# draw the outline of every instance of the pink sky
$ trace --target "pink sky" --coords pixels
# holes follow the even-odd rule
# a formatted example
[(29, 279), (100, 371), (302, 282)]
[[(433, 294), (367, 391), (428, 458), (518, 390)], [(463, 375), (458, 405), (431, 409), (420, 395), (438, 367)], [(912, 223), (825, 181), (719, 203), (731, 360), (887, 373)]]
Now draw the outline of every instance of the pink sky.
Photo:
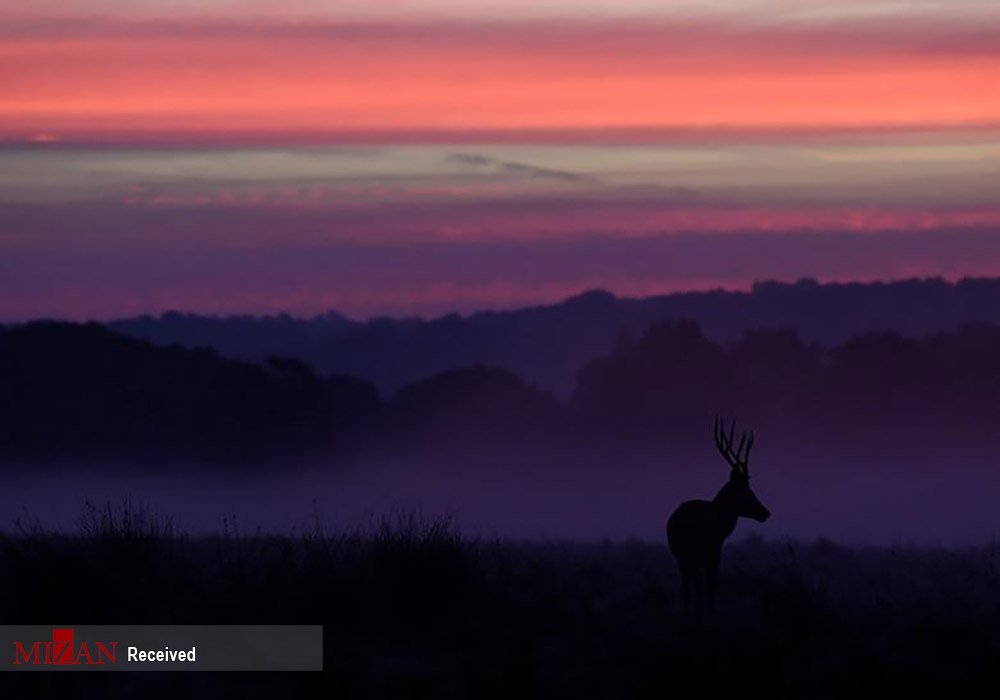
[(339, 1), (287, 3), (124, 1), (13, 3), (0, 11), (8, 24), (0, 39), (2, 96), (0, 100), (0, 130), (11, 140), (36, 136), (114, 138), (124, 133), (180, 134), (203, 131), (225, 132), (226, 141), (247, 132), (442, 131), (492, 131), (651, 128), (835, 128), (1000, 124), (1000, 93), (988, 88), (1000, 79), (1000, 13), (988, 2), (894, 4), (854, 0), (831, 12), (828, 3), (785, 3), (763, 0), (699, 4), (638, 2), (586, 2), (536, 9), (531, 2), (490, 2), (476, 10), (458, 2), (403, 2), (378, 11)]
[[(715, 285), (744, 286), (765, 277), (877, 278), (910, 274), (1000, 274), (1000, 262), (983, 238), (1000, 220), (1000, 6), (986, 0), (943, 2), (728, 0), (666, 3), (638, 0), (538, 3), (525, 0), (412, 0), (390, 3), (147, 0), (42, 1), (0, 4), (0, 318), (36, 315), (107, 316), (181, 306), (193, 310), (321, 310), (332, 305), (357, 314), (546, 301), (595, 285), (630, 293)], [(462, 270), (479, 268), (475, 254), (514, 245), (525, 262), (469, 278)], [(763, 233), (797, 241), (788, 255), (754, 256), (744, 247)], [(654, 241), (662, 272), (636, 269), (637, 242)], [(608, 242), (606, 271), (581, 257), (594, 240)], [(363, 260), (347, 275), (330, 258)], [(717, 242), (711, 255), (685, 235)], [(818, 264), (809, 242), (826, 251), (828, 264)], [(850, 256), (822, 247), (841, 239)], [(323, 275), (318, 258), (341, 273)]]

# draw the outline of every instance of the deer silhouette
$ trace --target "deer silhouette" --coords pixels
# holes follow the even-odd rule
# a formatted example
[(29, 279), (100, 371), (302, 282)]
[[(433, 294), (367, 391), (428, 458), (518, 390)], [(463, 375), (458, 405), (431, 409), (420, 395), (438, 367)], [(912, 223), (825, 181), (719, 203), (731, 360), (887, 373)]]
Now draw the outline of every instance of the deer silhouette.
[(753, 432), (742, 434), (738, 447), (733, 451), (735, 421), (731, 423), (728, 436), (722, 420), (716, 417), (713, 439), (719, 451), (731, 467), (730, 478), (713, 500), (690, 500), (680, 504), (667, 522), (667, 537), (670, 548), (678, 562), (681, 578), (684, 609), (690, 611), (692, 588), (697, 596), (700, 609), (713, 611), (722, 543), (734, 531), (738, 517), (747, 517), (764, 523), (771, 514), (750, 489), (748, 467), (749, 456), (754, 440)]

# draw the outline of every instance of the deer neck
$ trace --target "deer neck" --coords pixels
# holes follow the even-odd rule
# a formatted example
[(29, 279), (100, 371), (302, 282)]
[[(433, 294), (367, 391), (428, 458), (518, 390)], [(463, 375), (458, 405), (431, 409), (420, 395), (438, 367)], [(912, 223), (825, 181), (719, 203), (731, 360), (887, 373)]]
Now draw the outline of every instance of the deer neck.
[(715, 508), (720, 528), (724, 538), (729, 536), (735, 529), (737, 521), (739, 516), (737, 506), (727, 489), (723, 488), (712, 501)]

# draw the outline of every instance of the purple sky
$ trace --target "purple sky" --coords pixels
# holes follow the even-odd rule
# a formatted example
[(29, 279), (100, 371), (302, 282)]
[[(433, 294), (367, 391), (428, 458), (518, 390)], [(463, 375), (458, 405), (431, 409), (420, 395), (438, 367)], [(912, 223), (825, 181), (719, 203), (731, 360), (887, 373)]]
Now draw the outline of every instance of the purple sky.
[(597, 286), (626, 296), (718, 287), (745, 288), (762, 279), (869, 280), (934, 275), (952, 278), (1000, 274), (1000, 244), (997, 239), (1000, 150), (988, 132), (879, 137), (874, 144), (859, 135), (805, 139), (798, 143), (725, 143), (562, 145), (460, 144), (245, 147), (18, 146), (0, 149), (0, 318), (10, 320), (37, 317), (104, 318), (174, 309), (209, 313), (286, 312), (306, 315), (334, 309), (353, 316), (412, 313), (430, 314), (558, 300)]

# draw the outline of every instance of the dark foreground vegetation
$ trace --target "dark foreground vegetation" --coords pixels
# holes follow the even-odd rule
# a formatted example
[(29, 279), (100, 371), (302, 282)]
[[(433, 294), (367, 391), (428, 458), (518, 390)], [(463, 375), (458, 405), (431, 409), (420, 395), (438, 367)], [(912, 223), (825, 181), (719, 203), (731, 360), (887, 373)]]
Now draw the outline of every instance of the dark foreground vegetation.
[(214, 537), (188, 537), (127, 506), (124, 510), (91, 509), (81, 521), (81, 535), (72, 537), (26, 529), (0, 538), (0, 624), (249, 624), (324, 624), (325, 672), (321, 674), (71, 673), (1, 674), (2, 697), (194, 697), (465, 698), (866, 697), (932, 693), (950, 697), (996, 688), (1000, 682), (1000, 546), (957, 550), (848, 548), (824, 541), (808, 544), (750, 539), (727, 546), (718, 614), (713, 622), (700, 625), (681, 615), (677, 577), (664, 543), (542, 543), (466, 540), (447, 522), (424, 523), (407, 515), (365, 534), (326, 534), (319, 528), (303, 536), (245, 536), (233, 531)]

